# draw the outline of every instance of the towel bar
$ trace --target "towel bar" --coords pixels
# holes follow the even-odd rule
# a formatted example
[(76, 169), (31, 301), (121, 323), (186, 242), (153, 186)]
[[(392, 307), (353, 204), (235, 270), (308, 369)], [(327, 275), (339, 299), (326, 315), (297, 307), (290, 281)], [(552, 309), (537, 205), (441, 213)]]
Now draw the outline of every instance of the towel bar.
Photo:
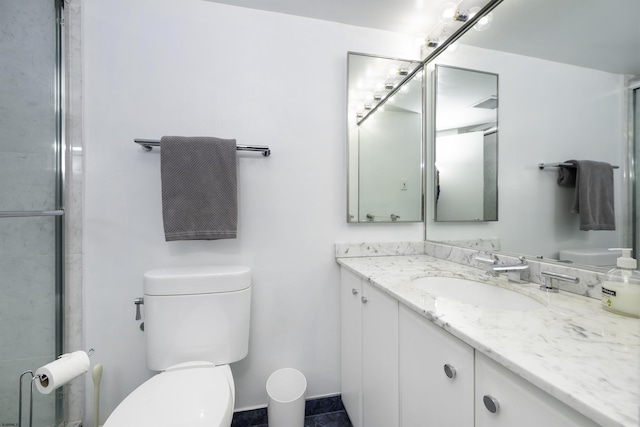
[[(236, 148), (237, 151), (249, 151), (262, 152), (263, 156), (269, 157), (271, 153), (270, 148), (266, 146), (257, 146), (237, 145)], [(144, 139), (134, 139), (134, 143), (141, 145), (145, 151), (151, 151), (153, 147), (160, 147), (160, 140)]]
[[(538, 166), (541, 170), (545, 168), (546, 167), (564, 167), (575, 168), (575, 165), (568, 163), (561, 162), (559, 163), (539, 163)], [(619, 167), (620, 166), (614, 165), (613, 164), (613, 169), (618, 169)]]

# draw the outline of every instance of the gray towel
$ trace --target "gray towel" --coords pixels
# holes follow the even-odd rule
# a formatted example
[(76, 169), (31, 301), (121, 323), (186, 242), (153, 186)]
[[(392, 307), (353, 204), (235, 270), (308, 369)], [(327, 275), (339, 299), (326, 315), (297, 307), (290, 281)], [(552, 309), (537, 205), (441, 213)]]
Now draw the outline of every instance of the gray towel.
[(613, 168), (609, 163), (590, 161), (585, 161), (569, 160), (564, 163), (571, 163), (576, 165), (576, 188), (574, 201), (572, 212), (579, 213), (580, 221), (580, 230), (615, 230), (614, 194), (613, 177)]
[(559, 166), (558, 168), (557, 185), (563, 187), (576, 187), (576, 182), (577, 168), (574, 163), (574, 165), (569, 167), (565, 166)]
[(161, 140), (161, 169), (163, 221), (166, 241), (185, 240), (208, 240), (237, 238), (237, 196), (236, 145), (235, 141), (209, 137), (191, 137), (163, 136)]

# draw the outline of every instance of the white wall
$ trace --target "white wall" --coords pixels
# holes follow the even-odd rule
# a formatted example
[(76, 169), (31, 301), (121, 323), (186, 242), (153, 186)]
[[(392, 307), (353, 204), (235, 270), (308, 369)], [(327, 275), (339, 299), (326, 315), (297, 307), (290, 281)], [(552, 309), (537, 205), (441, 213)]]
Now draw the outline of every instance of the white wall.
[(439, 176), (439, 187), (440, 191), (436, 208), (438, 218), (445, 218), (450, 221), (457, 221), (484, 218), (484, 132), (470, 132), (461, 134), (456, 134), (436, 137), (435, 157)]
[[(266, 404), (265, 382), (269, 374), (284, 365), (300, 369), (308, 378), (308, 397), (339, 393), (339, 273), (332, 254), (334, 241), (375, 241), (422, 240), (422, 224), (346, 224), (346, 53), (350, 50), (400, 57), (416, 57), (410, 37), (332, 23), (193, 0), (86, 0), (84, 6), (84, 100), (86, 157), (85, 272), (86, 347), (97, 349), (91, 362), (104, 364), (102, 420), (126, 395), (151, 375), (145, 366), (143, 334), (134, 320), (134, 298), (142, 295), (142, 273), (162, 266), (244, 263), (253, 269), (252, 325), (249, 357), (232, 366), (237, 388), (237, 409)], [(239, 155), (239, 236), (237, 240), (165, 243), (161, 219), (159, 152), (144, 153), (133, 142), (133, 138), (158, 138), (165, 134), (210, 135), (237, 139), (239, 143), (271, 146), (273, 155), (266, 159), (256, 154)], [(92, 399), (88, 395), (85, 425), (90, 425)]]
[[(376, 221), (391, 221), (390, 214), (399, 215), (401, 220), (410, 221), (420, 221), (422, 210), (422, 114), (413, 112), (380, 110), (359, 126), (359, 206), (359, 221), (367, 221), (367, 214), (373, 214)], [(404, 190), (402, 182), (407, 183)]]
[[(614, 170), (616, 222), (617, 231), (580, 231), (578, 215), (569, 212), (573, 199), (573, 190), (556, 186), (557, 168), (539, 170), (537, 164), (541, 162), (560, 162), (570, 159), (603, 161), (616, 165), (624, 165), (623, 134), (623, 76), (539, 59), (461, 45), (455, 53), (446, 53), (438, 58), (438, 63), (485, 71), (499, 74), (498, 196), (499, 200), (498, 222), (476, 223), (434, 223), (433, 218), (433, 185), (428, 185), (427, 237), (431, 240), (455, 240), (500, 237), (503, 251), (554, 257), (560, 248), (610, 247), (622, 245), (623, 209), (623, 169)], [(428, 179), (433, 176), (433, 171), (428, 171)]]

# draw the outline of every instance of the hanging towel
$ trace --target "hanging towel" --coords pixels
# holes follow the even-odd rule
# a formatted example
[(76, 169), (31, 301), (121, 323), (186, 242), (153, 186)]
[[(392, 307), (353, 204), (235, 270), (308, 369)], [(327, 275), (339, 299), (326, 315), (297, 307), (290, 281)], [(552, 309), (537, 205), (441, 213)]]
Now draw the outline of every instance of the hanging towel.
[[(563, 187), (576, 187), (576, 182), (577, 168), (574, 163), (573, 166), (564, 166), (560, 165), (558, 168), (557, 185)], [(568, 161), (564, 163), (569, 163)]]
[(222, 139), (210, 137), (193, 137), (165, 136), (161, 139), (161, 173), (163, 221), (166, 241), (232, 239), (237, 237), (237, 199), (236, 142), (232, 139)]
[(590, 161), (569, 160), (565, 162), (576, 165), (576, 188), (572, 212), (579, 213), (580, 221), (580, 230), (615, 230), (614, 194), (613, 177), (613, 167), (609, 163)]

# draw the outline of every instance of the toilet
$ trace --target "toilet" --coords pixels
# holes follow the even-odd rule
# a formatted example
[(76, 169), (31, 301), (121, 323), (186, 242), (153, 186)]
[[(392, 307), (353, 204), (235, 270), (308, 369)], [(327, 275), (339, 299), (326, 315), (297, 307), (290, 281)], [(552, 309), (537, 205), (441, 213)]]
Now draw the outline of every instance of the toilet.
[(235, 387), (229, 364), (243, 359), (248, 353), (251, 287), (250, 268), (242, 266), (203, 266), (199, 267), (181, 267), (152, 270), (144, 274), (145, 333), (147, 348), (147, 366), (151, 371), (161, 371), (138, 387), (120, 403), (109, 417), (103, 427), (229, 427), (232, 421), (235, 398)]

